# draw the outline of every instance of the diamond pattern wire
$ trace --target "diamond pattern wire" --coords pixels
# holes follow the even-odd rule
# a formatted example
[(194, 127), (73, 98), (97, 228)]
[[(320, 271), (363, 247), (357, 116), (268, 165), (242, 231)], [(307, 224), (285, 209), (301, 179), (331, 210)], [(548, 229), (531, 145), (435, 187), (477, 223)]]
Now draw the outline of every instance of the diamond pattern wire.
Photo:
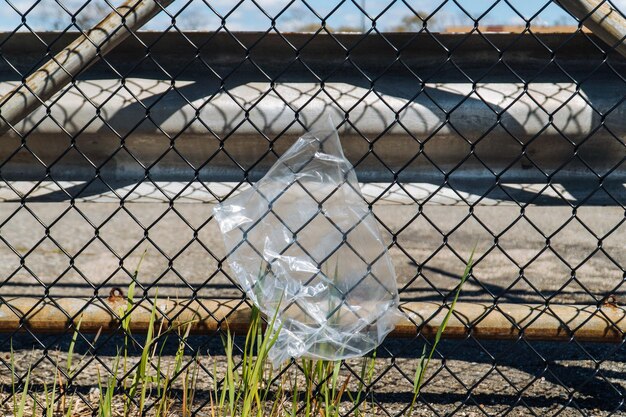
[[(623, 15), (623, 2), (601, 1), (586, 17), (574, 16), (552, 1), (495, 0), (488, 2), (445, 0), (432, 3), (401, 0), (266, 1), (248, 0), (219, 2), (192, 0), (169, 4), (147, 27), (155, 32), (130, 30), (126, 42), (75, 77), (23, 121), (6, 120), (0, 109), (0, 121), (10, 127), (0, 146), (0, 303), (19, 318), (16, 328), (0, 337), (1, 383), (0, 406), (7, 410), (17, 394), (6, 391), (12, 380), (20, 393), (30, 369), (57, 369), (65, 391), (77, 395), (86, 415), (97, 415), (96, 372), (116, 378), (116, 394), (130, 395), (122, 379), (135, 374), (140, 364), (134, 358), (120, 373), (112, 359), (124, 338), (140, 353), (144, 337), (124, 330), (122, 322), (134, 311), (117, 308), (110, 303), (134, 287), (135, 299), (154, 304), (155, 311), (170, 323), (179, 318), (154, 298), (194, 301), (219, 324), (216, 334), (186, 337), (173, 331), (163, 338), (164, 351), (185, 352), (172, 382), (174, 397), (183, 398), (178, 384), (194, 366), (205, 392), (224, 379), (203, 357), (220, 351), (221, 326), (231, 317), (216, 317), (207, 299), (234, 298), (241, 309), (249, 304), (231, 274), (208, 204), (224, 200), (258, 180), (297, 136), (322, 114), (331, 114), (360, 180), (367, 203), (379, 224), (397, 269), (401, 301), (449, 303), (474, 246), (476, 263), (460, 298), (506, 315), (503, 303), (533, 304), (544, 313), (556, 315), (554, 305), (618, 306), (625, 294), (626, 266), (623, 244), (626, 216), (625, 146), (626, 62), (618, 52), (620, 41), (608, 46), (586, 28), (594, 12), (608, 5)], [(468, 323), (464, 338), (444, 341), (438, 346), (413, 415), (555, 415), (571, 416), (622, 415), (626, 414), (625, 339), (613, 344), (580, 342), (568, 322), (560, 322), (569, 339), (559, 342), (534, 340), (526, 334), (533, 323), (509, 320), (517, 338), (506, 341), (483, 340), (474, 330), (481, 320)], [(106, 0), (2, 1), (10, 27), (0, 34), (0, 94), (25, 85), (25, 79), (65, 45), (119, 5)], [(398, 416), (409, 412), (418, 353), (433, 341), (421, 332), (424, 324), (411, 318), (418, 331), (413, 340), (387, 340), (368, 361), (345, 360), (340, 371), (365, 390), (361, 399), (342, 408), (342, 415), (355, 415), (357, 406), (373, 415)], [(48, 335), (30, 327), (26, 319), (45, 305), (53, 305), (68, 322), (65, 333)], [(91, 334), (70, 323), (92, 307), (119, 319), (112, 332)], [(293, 231), (275, 212), (271, 213), (295, 236), (323, 214), (322, 202), (298, 184), (320, 207), (313, 217)], [(82, 360), (75, 368), (63, 368), (72, 337)], [(199, 395), (190, 414), (207, 415), (210, 397)], [(295, 360), (271, 382), (277, 385), (288, 372), (305, 373)], [(78, 310), (70, 309), (62, 300), (69, 295), (85, 300)], [(375, 279), (370, 262), (348, 244), (352, 253), (367, 266), (367, 279)], [(34, 300), (26, 310), (12, 307), (15, 298)], [(343, 239), (360, 224), (343, 231), (329, 219)], [(560, 33), (544, 33), (550, 18)], [(308, 254), (295, 238), (284, 251), (294, 247)], [(159, 364), (149, 363), (155, 373), (166, 378)], [(244, 348), (238, 338), (234, 347), (240, 357)], [(148, 403), (146, 413), (155, 412), (156, 403)]]

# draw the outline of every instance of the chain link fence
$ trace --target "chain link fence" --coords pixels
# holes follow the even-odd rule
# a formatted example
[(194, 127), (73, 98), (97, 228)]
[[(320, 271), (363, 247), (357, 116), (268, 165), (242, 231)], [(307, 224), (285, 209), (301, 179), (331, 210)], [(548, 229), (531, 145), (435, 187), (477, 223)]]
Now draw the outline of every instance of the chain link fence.
[[(624, 174), (626, 121), (625, 4), (621, 1), (345, 1), (265, 0), (112, 3), (108, 1), (4, 0), (0, 18), (0, 127), (4, 133), (0, 146), (0, 348), (3, 408), (14, 402), (11, 382), (21, 389), (33, 368), (33, 386), (40, 388), (50, 372), (80, 399), (80, 413), (96, 415), (99, 404), (92, 394), (100, 373), (113, 374), (116, 349), (129, 336), (138, 353), (153, 300), (165, 326), (200, 317), (192, 337), (174, 333), (162, 352), (173, 357), (181, 345), (185, 358), (178, 375), (195, 365), (201, 392), (220, 384), (224, 374), (198, 359), (208, 353), (220, 358), (226, 321), (236, 330), (244, 329), (249, 305), (227, 265), (228, 256), (212, 213), (213, 205), (240, 192), (258, 180), (299, 135), (319, 119), (331, 115), (393, 260), (406, 319), (376, 352), (376, 362), (361, 401), (371, 404), (371, 415), (403, 415), (413, 395), (413, 376), (423, 345), (429, 346), (473, 249), (476, 259), (448, 333), (449, 339), (439, 344), (414, 415), (625, 415), (626, 380), (624, 337), (626, 178)], [(209, 415), (210, 398), (200, 393), (189, 415)], [(73, 350), (81, 359), (75, 369), (57, 370)], [(358, 362), (345, 361), (341, 371), (359, 378)], [(136, 307), (124, 310), (132, 286)], [(124, 318), (133, 313), (133, 332), (124, 327)], [(140, 364), (135, 360), (125, 371), (130, 376)], [(110, 14), (109, 25), (92, 26)]]

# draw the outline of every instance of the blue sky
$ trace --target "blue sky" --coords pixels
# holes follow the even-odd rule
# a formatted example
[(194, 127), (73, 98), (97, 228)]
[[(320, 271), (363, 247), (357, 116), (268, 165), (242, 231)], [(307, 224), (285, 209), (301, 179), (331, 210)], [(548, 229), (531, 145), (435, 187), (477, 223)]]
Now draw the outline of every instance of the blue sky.
[[(524, 25), (524, 19), (529, 19), (539, 12), (531, 22), (536, 25), (552, 25), (556, 24), (575, 25), (576, 21), (558, 6), (545, 0), (473, 0), (441, 1), (413, 0), (397, 1), (387, 9), (392, 0), (318, 0), (297, 1), (281, 0), (256, 0), (256, 4), (251, 0), (176, 0), (168, 9), (173, 14), (177, 14), (177, 25), (186, 30), (214, 30), (220, 26), (219, 14), (226, 17), (227, 27), (232, 30), (266, 30), (270, 25), (270, 19), (259, 8), (263, 8), (270, 16), (276, 16), (288, 5), (288, 10), (277, 18), (277, 28), (287, 31), (299, 30), (305, 25), (321, 21), (309, 8), (315, 9), (319, 16), (325, 17), (341, 2), (341, 6), (328, 18), (327, 24), (333, 28), (349, 27), (358, 28), (364, 23), (357, 5), (363, 5), (370, 17), (377, 17), (377, 27), (383, 30), (391, 30), (401, 23), (402, 18), (411, 13), (407, 4), (416, 10), (427, 13), (436, 12), (430, 26), (435, 31), (451, 25), (473, 25), (472, 20), (462, 9), (476, 19), (484, 14), (480, 21), (484, 25), (504, 24), (511, 25)], [(73, 13), (82, 6), (83, 0), (0, 0), (4, 5), (0, 6), (0, 31), (11, 31), (20, 25), (21, 19), (20, 13), (26, 13), (26, 23), (35, 31), (49, 30), (66, 28), (71, 22), (71, 16), (60, 7), (58, 1)], [(93, 20), (111, 8), (102, 0), (92, 0), (91, 4), (79, 16), (87, 16)], [(171, 18), (162, 12), (144, 28), (151, 30), (162, 30), (170, 24)], [(626, 12), (626, 0), (613, 0), (614, 5)], [(116, 6), (120, 0), (109, 0)], [(365, 20), (366, 27), (371, 25), (371, 21)], [(101, 6), (98, 11), (98, 1)]]

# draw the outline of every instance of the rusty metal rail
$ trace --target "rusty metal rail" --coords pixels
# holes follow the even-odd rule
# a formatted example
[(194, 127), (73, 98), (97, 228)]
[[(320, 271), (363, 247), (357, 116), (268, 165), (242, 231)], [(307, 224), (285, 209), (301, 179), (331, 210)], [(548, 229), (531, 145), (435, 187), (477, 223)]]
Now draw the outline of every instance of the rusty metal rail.
[[(443, 336), (449, 338), (463, 338), (470, 334), (477, 339), (514, 340), (523, 336), (528, 340), (571, 340), (598, 342), (620, 342), (626, 333), (626, 308), (610, 303), (601, 306), (581, 305), (539, 305), (502, 303), (498, 304), (459, 302)], [(45, 333), (61, 333), (80, 323), (80, 332), (111, 332), (120, 328), (121, 320), (127, 310), (127, 300), (122, 296), (112, 296), (105, 300), (88, 298), (56, 298), (54, 302), (33, 298), (21, 298), (5, 299), (0, 306), (0, 332), (11, 332), (22, 330)], [(170, 300), (157, 300), (156, 309), (156, 323), (163, 328), (174, 328), (191, 324), (191, 333), (200, 334), (214, 332), (222, 328), (228, 328), (237, 333), (246, 331), (250, 317), (250, 307), (241, 299), (218, 300), (214, 299)], [(398, 337), (414, 337), (419, 333), (426, 336), (433, 336), (441, 324), (448, 307), (435, 302), (409, 302), (401, 305), (406, 317), (398, 323), (391, 336)], [(149, 326), (153, 303), (145, 300), (135, 304), (129, 311), (131, 332), (145, 332)]]

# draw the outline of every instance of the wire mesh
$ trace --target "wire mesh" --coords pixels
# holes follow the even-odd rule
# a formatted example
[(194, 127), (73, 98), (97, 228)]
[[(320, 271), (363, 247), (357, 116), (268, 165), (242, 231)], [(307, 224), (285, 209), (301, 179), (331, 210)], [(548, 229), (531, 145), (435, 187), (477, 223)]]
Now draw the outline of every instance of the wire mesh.
[[(7, 408), (17, 395), (7, 388), (11, 380), (21, 389), (31, 368), (48, 372), (66, 359), (73, 335), (82, 359), (77, 369), (58, 370), (67, 390), (79, 397), (85, 414), (97, 414), (94, 367), (121, 380), (112, 359), (124, 336), (140, 351), (144, 338), (123, 330), (123, 318), (132, 312), (113, 308), (110, 299), (124, 299), (133, 283), (136, 300), (151, 303), (155, 298), (193, 300), (210, 312), (206, 299), (235, 298), (243, 308), (248, 303), (232, 275), (210, 207), (255, 183), (299, 135), (319, 118), (331, 114), (360, 181), (365, 200), (379, 224), (398, 273), (401, 301), (449, 303), (474, 246), (477, 256), (461, 300), (486, 303), (492, 311), (507, 303), (529, 303), (550, 312), (551, 304), (572, 304), (619, 307), (624, 293), (625, 152), (626, 62), (619, 52), (626, 33), (609, 45), (585, 27), (595, 12), (608, 5), (622, 16), (624, 2), (602, 1), (582, 18), (549, 1), (319, 1), (189, 1), (162, 5), (163, 10), (140, 31), (125, 27), (126, 41), (85, 69), (22, 121), (0, 120), (10, 126), (0, 145), (0, 302), (9, 307), (14, 299), (36, 299), (28, 311), (15, 311), (21, 319), (14, 331), (0, 336), (2, 355), (3, 406)], [(537, 342), (525, 336), (526, 327), (511, 323), (519, 333), (515, 341), (488, 341), (474, 335), (471, 323), (464, 339), (442, 342), (418, 399), (420, 415), (624, 415), (624, 343), (600, 344), (579, 342), (566, 322), (567, 342)], [(5, 1), (0, 17), (0, 93), (7, 94), (68, 43), (118, 6), (108, 1)], [(418, 336), (410, 340), (389, 340), (378, 349), (371, 378), (364, 380), (357, 361), (344, 361), (341, 371), (366, 386), (361, 403), (371, 404), (372, 415), (403, 415), (412, 399), (414, 369), (422, 346), (432, 343), (416, 321)], [(185, 351), (177, 376), (194, 366), (207, 388), (222, 381), (213, 368), (197, 358), (220, 350), (219, 331), (206, 337), (172, 334), (165, 351)], [(83, 297), (85, 309), (96, 306), (121, 319), (113, 333), (91, 335), (81, 331), (59, 301), (66, 296)], [(65, 334), (47, 335), (31, 330), (25, 319), (45, 305), (55, 305), (68, 319)], [(209, 398), (199, 396), (191, 415), (206, 415)], [(135, 360), (123, 372), (131, 376), (140, 364)], [(159, 315), (175, 319), (156, 303)], [(134, 269), (146, 252), (139, 274)], [(117, 392), (129, 394), (118, 382)]]

